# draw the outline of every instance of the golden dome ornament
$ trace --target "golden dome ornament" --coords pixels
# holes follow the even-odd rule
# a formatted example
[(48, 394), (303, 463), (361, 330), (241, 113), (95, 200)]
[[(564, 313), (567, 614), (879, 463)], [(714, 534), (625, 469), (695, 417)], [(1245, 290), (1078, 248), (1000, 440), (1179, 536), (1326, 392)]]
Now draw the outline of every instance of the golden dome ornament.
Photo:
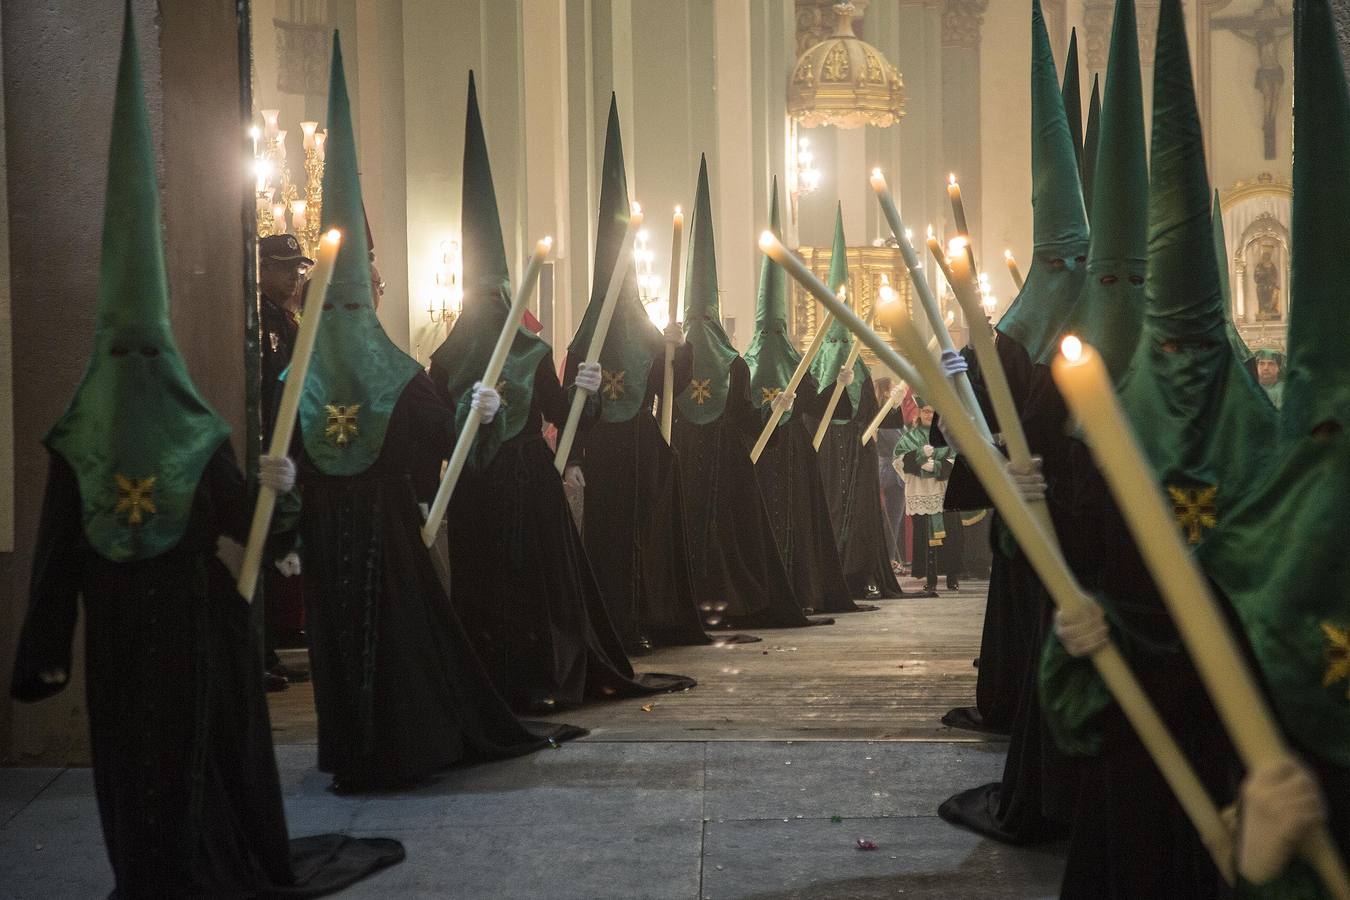
[(901, 75), (879, 50), (854, 35), (852, 22), (859, 12), (852, 2), (835, 4), (837, 19), (834, 33), (802, 54), (794, 67), (788, 86), (787, 107), (789, 114), (802, 127), (810, 128), (825, 125), (849, 129), (869, 125), (883, 128), (897, 124), (904, 114), (904, 88)]

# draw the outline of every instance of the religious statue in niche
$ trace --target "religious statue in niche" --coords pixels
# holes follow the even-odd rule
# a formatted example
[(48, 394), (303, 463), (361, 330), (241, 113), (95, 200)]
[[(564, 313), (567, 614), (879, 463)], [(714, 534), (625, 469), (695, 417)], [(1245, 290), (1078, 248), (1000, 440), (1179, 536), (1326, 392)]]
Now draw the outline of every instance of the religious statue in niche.
[(323, 96), (327, 92), (332, 29), (328, 16), (327, 0), (290, 0), (288, 17), (273, 19), (276, 34), (278, 61), (277, 90), (282, 93)]
[[(1280, 58), (1281, 48), (1292, 32), (1292, 14), (1281, 9), (1276, 0), (1261, 0), (1260, 5), (1247, 16), (1217, 17), (1212, 20), (1212, 27), (1217, 30), (1228, 30), (1255, 47), (1257, 54), (1257, 66), (1254, 79), (1254, 87), (1262, 96), (1263, 114), (1264, 158), (1268, 160), (1277, 158), (1276, 123), (1286, 79), (1286, 74)], [(1287, 99), (1282, 105), (1288, 106)]]
[(1256, 246), (1258, 260), (1253, 268), (1252, 277), (1256, 290), (1257, 298), (1256, 321), (1278, 321), (1282, 319), (1281, 304), (1281, 275), (1280, 245), (1275, 240), (1263, 240)]

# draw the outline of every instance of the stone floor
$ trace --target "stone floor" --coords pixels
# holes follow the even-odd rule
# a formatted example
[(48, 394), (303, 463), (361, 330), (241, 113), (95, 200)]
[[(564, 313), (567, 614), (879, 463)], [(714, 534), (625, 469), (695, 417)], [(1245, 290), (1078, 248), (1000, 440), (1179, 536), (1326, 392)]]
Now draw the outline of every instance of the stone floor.
[[(686, 694), (576, 709), (561, 717), (593, 728), (590, 738), (520, 759), (459, 770), (418, 791), (343, 799), (326, 792), (327, 777), (317, 773), (302, 689), (276, 696), (277, 753), (291, 830), (295, 835), (330, 830), (398, 837), (407, 846), (408, 860), (345, 893), (349, 897), (544, 898), (682, 898), (991, 898), (1054, 897), (1062, 867), (1063, 848), (1009, 848), (952, 828), (934, 815), (939, 802), (954, 791), (999, 778), (1005, 745), (943, 728), (935, 719), (954, 701), (969, 703), (974, 690), (970, 660), (978, 643), (983, 585), (973, 584), (959, 595), (930, 600), (883, 601), (880, 611), (841, 617), (837, 626), (761, 633), (761, 644), (661, 651), (639, 661), (638, 668), (694, 674), (701, 686)], [(0, 898), (102, 897), (111, 888), (88, 769), (0, 769)], [(857, 850), (859, 838), (875, 842), (876, 850)]]

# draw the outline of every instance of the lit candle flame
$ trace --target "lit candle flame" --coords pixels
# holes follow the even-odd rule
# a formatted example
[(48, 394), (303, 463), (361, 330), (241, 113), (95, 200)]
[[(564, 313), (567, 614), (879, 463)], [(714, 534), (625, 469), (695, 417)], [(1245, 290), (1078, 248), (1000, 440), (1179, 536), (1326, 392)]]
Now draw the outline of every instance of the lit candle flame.
[(1071, 363), (1078, 363), (1082, 357), (1083, 351), (1083, 345), (1080, 339), (1073, 335), (1068, 335), (1061, 341), (1061, 351), (1066, 360)]
[(954, 173), (949, 173), (949, 184), (953, 186), (957, 184), (957, 180)]
[(1010, 249), (1004, 249), (1003, 253), (1005, 260), (1013, 260), (1013, 255)]
[(324, 240), (334, 243), (339, 243), (342, 236), (340, 229), (332, 228), (324, 236)]
[(766, 230), (762, 232), (758, 243), (761, 248), (766, 250), (772, 246), (775, 241), (774, 236), (771, 231)]
[(930, 223), (927, 227), (927, 238), (931, 240), (934, 238), (934, 231), (933, 227)]
[(966, 238), (962, 236), (956, 236), (949, 241), (947, 247), (947, 256), (951, 258), (963, 255), (966, 249), (968, 242)]
[(540, 240), (539, 243), (543, 248), (545, 252), (548, 252), (553, 243), (553, 238), (550, 236), (546, 236)]

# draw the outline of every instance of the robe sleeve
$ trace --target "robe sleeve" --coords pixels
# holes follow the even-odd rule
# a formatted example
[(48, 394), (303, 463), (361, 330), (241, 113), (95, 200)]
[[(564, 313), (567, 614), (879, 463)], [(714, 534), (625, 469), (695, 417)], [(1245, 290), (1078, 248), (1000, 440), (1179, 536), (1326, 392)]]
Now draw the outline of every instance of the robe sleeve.
[(32, 702), (57, 694), (65, 684), (46, 684), (38, 677), (42, 671), (59, 670), (69, 675), (71, 666), (71, 645), (77, 617), (85, 550), (81, 522), (81, 501), (74, 473), (62, 458), (51, 453), (46, 491), (44, 497), (33, 564), (28, 609), (19, 638), (10, 695), (19, 701)]

